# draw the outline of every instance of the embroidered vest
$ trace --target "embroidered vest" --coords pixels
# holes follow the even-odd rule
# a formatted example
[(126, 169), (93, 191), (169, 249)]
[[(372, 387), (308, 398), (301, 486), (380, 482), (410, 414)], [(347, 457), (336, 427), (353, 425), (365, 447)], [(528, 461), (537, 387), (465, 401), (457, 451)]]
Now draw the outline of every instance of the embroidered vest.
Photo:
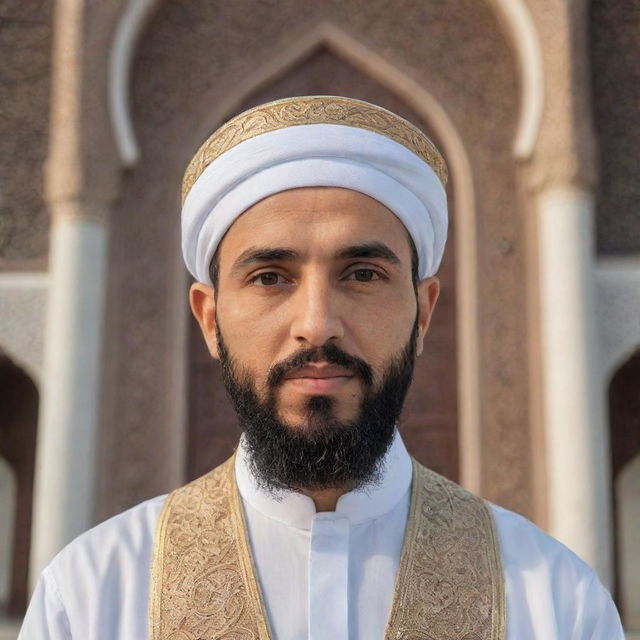
[[(149, 609), (150, 640), (270, 640), (270, 630), (250, 550), (241, 502), (235, 479), (234, 462), (232, 458), (213, 471), (174, 492), (167, 498), (158, 521), (154, 546)], [(411, 504), (392, 605), (385, 633), (385, 640), (506, 640), (504, 582), (496, 533), (492, 515), (484, 502), (450, 481), (414, 461)]]

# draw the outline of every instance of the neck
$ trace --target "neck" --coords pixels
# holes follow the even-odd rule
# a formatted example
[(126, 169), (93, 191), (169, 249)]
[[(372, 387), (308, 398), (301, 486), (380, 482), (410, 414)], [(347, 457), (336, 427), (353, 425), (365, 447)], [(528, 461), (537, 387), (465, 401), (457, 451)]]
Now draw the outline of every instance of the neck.
[(353, 487), (342, 487), (340, 488), (332, 488), (317, 490), (302, 490), (301, 492), (311, 498), (313, 501), (317, 512), (322, 512), (335, 511), (336, 509), (338, 499), (344, 494), (351, 490)]

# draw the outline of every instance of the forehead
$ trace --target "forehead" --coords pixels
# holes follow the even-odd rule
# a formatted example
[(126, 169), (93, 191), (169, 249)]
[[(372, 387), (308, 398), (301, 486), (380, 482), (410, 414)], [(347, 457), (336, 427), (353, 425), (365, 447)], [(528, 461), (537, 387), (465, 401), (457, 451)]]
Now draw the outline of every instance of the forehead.
[(383, 243), (393, 250), (403, 263), (410, 264), (410, 249), (408, 232), (398, 217), (382, 203), (366, 195), (349, 189), (329, 187), (309, 187), (289, 190), (267, 197), (251, 207), (236, 220), (225, 236), (220, 248), (221, 263), (232, 261), (251, 246), (292, 248), (303, 256), (319, 258), (332, 256), (342, 247), (374, 242)]

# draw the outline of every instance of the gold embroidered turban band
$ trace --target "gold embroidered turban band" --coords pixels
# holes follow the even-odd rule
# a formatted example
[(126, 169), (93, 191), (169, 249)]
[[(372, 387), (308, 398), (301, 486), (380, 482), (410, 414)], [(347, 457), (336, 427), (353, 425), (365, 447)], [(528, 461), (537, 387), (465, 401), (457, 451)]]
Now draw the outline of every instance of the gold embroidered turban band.
[(209, 266), (219, 244), (234, 220), (255, 203), (278, 192), (301, 187), (326, 186), (347, 188), (366, 194), (384, 204), (402, 221), (415, 243), (419, 260), (419, 276), (424, 278), (434, 274), (439, 267), (447, 236), (446, 166), (442, 156), (427, 136), (413, 125), (390, 111), (365, 102), (348, 98), (327, 96), (310, 96), (283, 99), (250, 109), (225, 123), (200, 148), (188, 166), (183, 180), (182, 245), (185, 262), (192, 275), (199, 281), (210, 285)]

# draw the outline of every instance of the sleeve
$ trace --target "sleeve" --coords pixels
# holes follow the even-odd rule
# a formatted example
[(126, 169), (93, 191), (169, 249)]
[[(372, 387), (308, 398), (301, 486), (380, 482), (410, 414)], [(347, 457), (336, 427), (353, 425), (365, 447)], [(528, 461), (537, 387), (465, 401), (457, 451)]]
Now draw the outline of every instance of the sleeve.
[(48, 569), (45, 569), (40, 576), (28, 608), (17, 640), (71, 640), (70, 624), (55, 580)]
[(625, 636), (617, 609), (608, 591), (604, 588), (595, 575), (593, 575), (581, 591), (578, 609), (579, 613), (575, 626), (576, 632), (573, 637), (577, 640), (624, 640)]

